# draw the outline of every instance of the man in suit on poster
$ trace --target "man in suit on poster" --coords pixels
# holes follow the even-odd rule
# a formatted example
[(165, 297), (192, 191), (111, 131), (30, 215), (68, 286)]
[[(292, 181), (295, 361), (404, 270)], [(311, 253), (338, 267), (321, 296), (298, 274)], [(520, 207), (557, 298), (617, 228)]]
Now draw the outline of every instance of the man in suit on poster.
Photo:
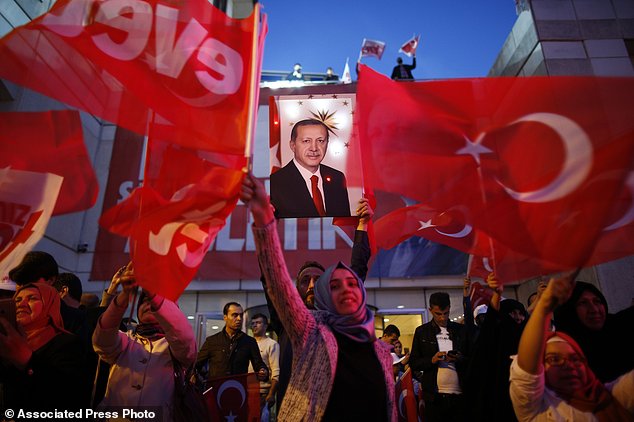
[(295, 157), (270, 177), (271, 191), (271, 202), (275, 208), (277, 218), (334, 216), (351, 216), (345, 174), (321, 163), (326, 154), (329, 138), (328, 127), (321, 121), (314, 119), (306, 119), (295, 124), (291, 132), (290, 147)]

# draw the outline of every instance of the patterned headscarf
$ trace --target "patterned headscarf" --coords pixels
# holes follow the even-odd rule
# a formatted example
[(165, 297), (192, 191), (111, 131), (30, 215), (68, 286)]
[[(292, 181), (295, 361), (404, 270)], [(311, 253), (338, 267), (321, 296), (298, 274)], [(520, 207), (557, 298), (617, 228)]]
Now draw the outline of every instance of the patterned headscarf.
[(558, 331), (548, 333), (546, 338), (548, 342), (559, 341), (563, 341), (569, 344), (578, 355), (583, 358), (586, 375), (586, 382), (582, 387), (571, 395), (548, 386), (570, 405), (581, 411), (593, 413), (599, 421), (633, 421), (634, 417), (619, 403), (596, 377), (590, 368), (587, 364), (583, 351), (573, 338), (562, 332)]
[[(334, 330), (358, 342), (370, 342), (376, 340), (374, 328), (374, 314), (366, 305), (366, 290), (363, 282), (356, 274), (353, 270), (341, 262), (328, 268), (317, 281), (315, 285), (315, 300), (316, 310), (328, 311), (327, 324)], [(354, 313), (347, 315), (341, 315), (337, 313), (336, 308), (332, 300), (330, 286), (330, 281), (334, 272), (337, 269), (346, 269), (356, 278), (362, 295), (362, 302), (359, 307)]]

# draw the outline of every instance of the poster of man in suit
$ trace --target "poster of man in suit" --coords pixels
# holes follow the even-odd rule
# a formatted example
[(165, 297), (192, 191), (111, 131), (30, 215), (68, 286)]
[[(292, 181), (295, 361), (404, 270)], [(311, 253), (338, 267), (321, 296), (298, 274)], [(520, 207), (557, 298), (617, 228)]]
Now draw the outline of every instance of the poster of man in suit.
[(270, 187), (271, 202), (275, 208), (276, 218), (337, 217), (354, 215), (356, 204), (361, 196), (361, 187), (349, 188), (345, 171), (347, 155), (350, 151), (350, 136), (352, 124), (352, 109), (353, 99), (348, 95), (340, 99), (335, 94), (327, 98), (316, 98), (290, 99), (286, 97), (278, 100), (279, 114), (278, 126), (280, 131), (277, 135), (272, 134), (271, 139), (279, 139), (279, 146), (270, 148), (272, 154), (280, 153), (278, 157), (271, 156), (272, 163), (278, 160), (280, 168), (272, 164)]

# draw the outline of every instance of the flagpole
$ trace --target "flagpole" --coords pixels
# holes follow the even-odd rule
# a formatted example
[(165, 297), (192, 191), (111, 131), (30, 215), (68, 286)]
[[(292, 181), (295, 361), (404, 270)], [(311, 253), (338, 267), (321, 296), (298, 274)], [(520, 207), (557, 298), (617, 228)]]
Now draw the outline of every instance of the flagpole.
[(254, 128), (257, 111), (259, 92), (255, 92), (259, 89), (259, 74), (257, 70), (259, 65), (259, 59), (258, 55), (259, 49), (259, 35), (260, 13), (260, 2), (254, 4), (253, 13), (254, 17), (252, 45), (250, 74), (251, 80), (249, 96), (247, 129), (244, 155), (247, 161), (242, 171), (246, 173), (252, 170), (252, 154), (254, 138)]
[[(487, 204), (486, 194), (483, 181), (482, 169), (480, 164), (477, 164), (477, 170), (479, 181), (481, 192), (481, 197), (484, 204)], [(487, 235), (489, 243), (490, 253), (491, 251), (491, 257), (493, 261), (493, 268), (497, 273), (497, 261), (495, 256), (495, 252), (493, 246), (493, 240), (491, 236)], [(477, 240), (477, 235), (476, 238)]]
[[(148, 168), (147, 164), (149, 155), (151, 133), (156, 114), (154, 110), (150, 108), (148, 111), (148, 119), (146, 127), (147, 140), (145, 140), (144, 156), (142, 162), (139, 164), (142, 166), (143, 174), (142, 187), (146, 184), (148, 177)], [(133, 294), (128, 320), (128, 327), (130, 326), (130, 322), (134, 315), (138, 290), (138, 286), (134, 291), (134, 296)], [(137, 219), (141, 218), (143, 203), (143, 199), (144, 195), (140, 195)], [(137, 239), (135, 238), (131, 251), (137, 251)], [(132, 268), (134, 268), (134, 263), (131, 255)], [(132, 241), (131, 236), (128, 240)]]

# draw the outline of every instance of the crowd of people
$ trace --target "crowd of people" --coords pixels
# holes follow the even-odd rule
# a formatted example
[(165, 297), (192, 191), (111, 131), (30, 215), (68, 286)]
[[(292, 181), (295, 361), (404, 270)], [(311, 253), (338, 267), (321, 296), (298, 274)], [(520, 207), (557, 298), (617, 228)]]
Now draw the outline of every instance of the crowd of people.
[[(181, 367), (198, 375), (203, 391), (214, 379), (253, 372), (260, 383), (260, 408), (265, 420), (296, 421), (397, 421), (400, 405), (394, 386), (408, 370), (424, 403), (422, 418), (426, 422), (472, 420), (567, 420), (634, 421), (634, 354), (627, 334), (634, 321), (634, 307), (610, 315), (605, 297), (594, 285), (575, 281), (572, 275), (555, 277), (540, 286), (527, 305), (503, 297), (503, 285), (492, 273), (486, 281), (493, 294), (488, 305), (470, 309), (470, 279), (465, 279), (463, 293), (464, 322), (456, 323), (449, 318), (452, 304), (448, 292), (436, 292), (429, 297), (429, 321), (415, 329), (410, 354), (403, 349), (399, 327), (387, 325), (379, 338), (375, 333), (375, 316), (368, 306), (364, 282), (371, 254), (366, 227), (374, 214), (367, 200), (360, 200), (356, 211), (359, 218), (350, 261), (327, 265), (307, 260), (293, 280), (285, 263), (272, 209), (263, 184), (249, 174), (244, 179), (240, 199), (249, 206), (253, 219), (253, 234), (269, 313), (249, 316), (253, 337), (243, 331), (246, 321), (243, 307), (233, 300), (223, 307), (224, 329), (197, 345), (192, 326), (176, 304), (157, 293), (138, 288), (132, 262), (116, 271), (99, 304), (94, 297), (82, 297), (81, 282), (72, 274), (60, 274), (54, 258), (45, 252), (31, 251), (0, 285), (1, 299), (15, 304), (15, 322), (0, 316), (0, 408), (5, 409), (100, 409), (105, 411), (123, 407), (153, 408), (164, 421), (176, 420), (182, 412), (176, 399), (175, 374)], [(129, 317), (131, 304), (136, 311), (134, 321)], [(275, 332), (276, 342), (266, 332)]]

